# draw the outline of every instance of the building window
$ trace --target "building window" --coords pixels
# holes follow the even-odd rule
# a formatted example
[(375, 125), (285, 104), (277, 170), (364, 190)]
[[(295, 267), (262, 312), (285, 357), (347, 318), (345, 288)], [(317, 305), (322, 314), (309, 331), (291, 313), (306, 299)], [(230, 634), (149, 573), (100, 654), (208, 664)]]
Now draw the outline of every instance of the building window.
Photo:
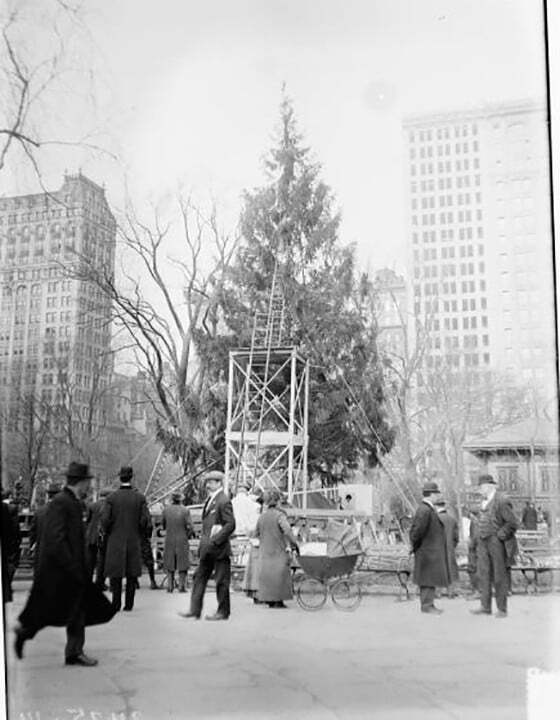
[(514, 465), (510, 466), (497, 467), (498, 479), (498, 485), (500, 490), (515, 492), (519, 491), (519, 483), (518, 466)]

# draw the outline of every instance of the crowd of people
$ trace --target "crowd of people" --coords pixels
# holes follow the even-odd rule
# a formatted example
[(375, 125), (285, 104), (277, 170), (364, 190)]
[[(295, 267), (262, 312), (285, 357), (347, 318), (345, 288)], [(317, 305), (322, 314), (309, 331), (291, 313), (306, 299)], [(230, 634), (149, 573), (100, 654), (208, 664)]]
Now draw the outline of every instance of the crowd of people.
[[(132, 612), (143, 562), (147, 566), (151, 589), (157, 590), (151, 539), (153, 527), (145, 496), (133, 486), (133, 468), (121, 467), (118, 490), (101, 492), (98, 500), (85, 505), (91, 477), (87, 464), (71, 463), (67, 471), (65, 487), (50, 486), (46, 505), (35, 514), (29, 537), (34, 549), (34, 581), (15, 630), (15, 656), (22, 658), (25, 643), (46, 625), (66, 626), (65, 664), (91, 666), (98, 663), (84, 652), (86, 626), (110, 621), (118, 611)], [(285, 601), (292, 599), (291, 552), (299, 553), (304, 533), (294, 532), (282, 507), (283, 495), (274, 488), (263, 492), (241, 483), (233, 500), (224, 490), (224, 473), (212, 470), (202, 478), (207, 496), (202, 512), (197, 566), (194, 575), (188, 610), (181, 617), (200, 620), (207, 584), (214, 576), (218, 609), (205, 619), (223, 622), (230, 617), (231, 539), (235, 532), (249, 541), (242, 588), (255, 604), (264, 604), (271, 608), (286, 608)], [(479, 478), (480, 509), (471, 516), (469, 546), (469, 571), (473, 591), (479, 592), (480, 608), (470, 611), (477, 615), (491, 614), (494, 595), (499, 619), (507, 616), (507, 600), (511, 585), (511, 567), (516, 551), (515, 533), (519, 525), (509, 498), (497, 489), (493, 476), (483, 475)], [(460, 538), (457, 520), (447, 510), (437, 483), (427, 482), (423, 489), (423, 498), (411, 522), (409, 535), (414, 561), (414, 581), (419, 587), (421, 612), (439, 615), (442, 611), (435, 603), (439, 589), (444, 588), (452, 598), (458, 579), (456, 549)], [(192, 518), (179, 493), (174, 493), (162, 513), (162, 526), (166, 533), (162, 559), (168, 593), (186, 593), (190, 556), (189, 540), (195, 535)], [(10, 601), (17, 543), (16, 533), (6, 533), (7, 526), (16, 528), (7, 503), (2, 504), (3, 539), (2, 574), (6, 601)], [(109, 589), (110, 599), (103, 593)]]

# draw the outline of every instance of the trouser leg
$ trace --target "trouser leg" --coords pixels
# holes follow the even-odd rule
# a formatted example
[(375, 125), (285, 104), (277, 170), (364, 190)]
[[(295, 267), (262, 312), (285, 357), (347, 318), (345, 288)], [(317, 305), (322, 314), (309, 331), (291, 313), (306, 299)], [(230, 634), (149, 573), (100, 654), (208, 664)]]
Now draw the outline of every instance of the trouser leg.
[(179, 592), (185, 592), (186, 590), (186, 580), (187, 572), (185, 571), (180, 571), (179, 574)]
[(65, 658), (67, 659), (76, 657), (82, 654), (83, 652), (85, 640), (85, 612), (81, 607), (72, 618), (66, 627), (66, 632), (67, 640), (65, 650)]
[(215, 576), (216, 584), (216, 592), (218, 603), (217, 613), (229, 618), (230, 612), (230, 589), (231, 567), (230, 557), (216, 561), (216, 572)]
[(87, 550), (87, 558), (89, 578), (92, 580), (97, 563), (97, 556), (98, 552), (97, 545), (89, 544)]
[(506, 565), (506, 555), (504, 543), (494, 536), (489, 539), (489, 550), (492, 566), (496, 605), (499, 611), (507, 612), (508, 578), (508, 573)]
[(104, 569), (105, 561), (106, 547), (104, 543), (101, 543), (98, 547), (95, 578), (95, 583), (100, 586), (103, 586), (105, 583), (105, 578)]
[(167, 592), (172, 593), (174, 589), (174, 585), (175, 581), (174, 576), (174, 572), (172, 571), (168, 571), (167, 576)]
[(191, 593), (190, 612), (200, 617), (202, 610), (204, 595), (208, 581), (214, 569), (214, 558), (203, 557), (205, 558), (200, 558), (198, 566), (194, 577), (193, 588)]
[(115, 611), (119, 611), (121, 608), (122, 582), (122, 578), (111, 578), (110, 583), (110, 587), (112, 595), (112, 604)]
[(435, 587), (429, 586), (420, 586), (420, 597), (421, 609), (424, 610), (434, 607), (435, 591)]
[(481, 600), (482, 609), (491, 613), (492, 597), (492, 565), (489, 548), (489, 544), (490, 538), (479, 539), (477, 547), (477, 571)]
[(125, 598), (125, 603), (124, 610), (132, 610), (134, 603), (135, 594), (136, 590), (136, 577), (128, 577), (128, 575), (126, 579)]

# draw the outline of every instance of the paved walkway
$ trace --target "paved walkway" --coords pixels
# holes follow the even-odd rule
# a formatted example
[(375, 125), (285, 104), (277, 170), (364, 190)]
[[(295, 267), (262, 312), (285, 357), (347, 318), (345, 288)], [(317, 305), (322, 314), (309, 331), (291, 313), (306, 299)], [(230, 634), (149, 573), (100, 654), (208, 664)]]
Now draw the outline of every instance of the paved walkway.
[[(436, 720), (515, 720), (525, 718), (527, 668), (560, 669), (560, 649), (560, 595), (514, 596), (507, 620), (471, 616), (467, 610), (475, 605), (462, 599), (439, 601), (446, 613), (440, 616), (420, 615), (417, 601), (397, 602), (389, 596), (365, 597), (359, 610), (349, 613), (338, 611), (330, 603), (318, 612), (305, 612), (292, 603), (290, 610), (274, 610), (254, 605), (241, 594), (233, 594), (233, 616), (227, 624), (180, 619), (176, 612), (186, 609), (188, 596), (140, 589), (136, 607), (132, 613), (119, 613), (111, 624), (88, 629), (86, 650), (101, 661), (95, 669), (64, 667), (62, 660), (64, 630), (48, 627), (26, 646), (22, 663), (14, 659), (11, 632), (7, 657), (11, 720), (158, 720), (162, 718), (230, 718), (248, 720), (284, 719), (297, 720), (371, 719)], [(13, 622), (26, 595), (19, 589), (7, 620)], [(215, 598), (207, 595), (207, 612), (215, 610)]]

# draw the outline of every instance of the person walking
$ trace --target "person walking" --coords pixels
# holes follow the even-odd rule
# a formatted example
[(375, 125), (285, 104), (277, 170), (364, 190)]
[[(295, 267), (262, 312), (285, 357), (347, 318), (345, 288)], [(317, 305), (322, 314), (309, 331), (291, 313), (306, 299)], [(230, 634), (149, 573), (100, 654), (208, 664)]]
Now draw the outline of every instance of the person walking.
[(497, 491), (496, 483), (491, 475), (486, 474), (479, 477), (479, 490), (483, 498), (479, 517), (477, 551), (477, 570), (480, 588), (481, 607), (470, 611), (476, 615), (490, 615), (492, 611), (492, 588), (494, 588), (495, 600), (497, 608), (496, 618), (507, 618), (507, 599), (509, 587), (508, 574), (508, 563), (509, 547), (513, 548), (515, 543), (515, 533), (518, 527), (518, 522), (513, 510), (511, 501), (507, 495)]
[(189, 511), (185, 506), (181, 504), (182, 498), (181, 493), (172, 493), (172, 503), (164, 508), (162, 519), (162, 526), (165, 531), (163, 562), (164, 568), (167, 574), (167, 592), (172, 594), (175, 583), (175, 571), (179, 576), (179, 593), (185, 593), (187, 574), (190, 562), (189, 555), (189, 538), (193, 535), (194, 530)]
[(102, 513), (101, 526), (106, 539), (106, 551), (104, 573), (110, 580), (113, 606), (116, 612), (121, 609), (121, 600), (123, 579), (126, 578), (124, 611), (133, 610), (137, 579), (141, 574), (141, 537), (145, 534), (150, 521), (146, 500), (143, 494), (132, 489), (133, 469), (130, 467), (122, 467), (119, 472), (120, 488), (107, 497)]
[(204, 476), (202, 480), (205, 485), (208, 496), (202, 511), (202, 530), (199, 548), (199, 563), (194, 576), (190, 604), (190, 612), (179, 614), (183, 617), (199, 619), (201, 615), (205, 590), (211, 575), (215, 572), (216, 591), (218, 603), (217, 611), (214, 615), (206, 616), (207, 620), (217, 621), (229, 619), (230, 613), (230, 602), (231, 552), (230, 537), (235, 529), (235, 521), (231, 502), (223, 489), (225, 475), (220, 471), (211, 471)]
[(286, 516), (278, 507), (282, 497), (279, 491), (273, 489), (266, 491), (264, 501), (266, 508), (257, 521), (256, 535), (259, 540), (259, 566), (257, 599), (271, 608), (286, 608), (284, 601), (293, 597), (290, 569), (290, 555), (287, 549), (289, 545), (299, 553), (298, 541), (292, 532)]
[(103, 568), (100, 562), (100, 557), (103, 553), (103, 542), (101, 524), (102, 511), (105, 505), (105, 500), (110, 493), (109, 489), (105, 488), (100, 491), (98, 500), (89, 504), (87, 508), (86, 517), (86, 535), (87, 555), (90, 578), (96, 574), (96, 585), (104, 586)]
[(458, 523), (454, 516), (448, 512), (446, 504), (442, 497), (434, 505), (444, 526), (447, 557), (447, 565), (449, 573), (449, 582), (447, 590), (447, 594), (450, 599), (456, 597), (456, 587), (459, 577), (459, 571), (456, 556), (456, 550), (459, 540), (459, 534)]
[(65, 665), (95, 666), (98, 661), (84, 654), (85, 626), (108, 622), (114, 615), (111, 605), (99, 589), (89, 582), (85, 548), (85, 538), (82, 515), (82, 499), (86, 496), (91, 476), (88, 465), (71, 461), (66, 474), (67, 483), (48, 505), (40, 535), (39, 553), (35, 575), (27, 602), (19, 617), (15, 632), (14, 650), (18, 659), (22, 659), (25, 642), (32, 639), (38, 631), (47, 626), (66, 626)]
[(413, 579), (420, 589), (420, 597), (421, 609), (422, 613), (441, 614), (443, 610), (434, 606), (436, 587), (447, 587), (449, 583), (449, 573), (444, 525), (434, 505), (441, 496), (439, 488), (434, 481), (425, 483), (423, 490), (423, 499), (414, 516), (409, 535), (414, 555), (414, 568)]

